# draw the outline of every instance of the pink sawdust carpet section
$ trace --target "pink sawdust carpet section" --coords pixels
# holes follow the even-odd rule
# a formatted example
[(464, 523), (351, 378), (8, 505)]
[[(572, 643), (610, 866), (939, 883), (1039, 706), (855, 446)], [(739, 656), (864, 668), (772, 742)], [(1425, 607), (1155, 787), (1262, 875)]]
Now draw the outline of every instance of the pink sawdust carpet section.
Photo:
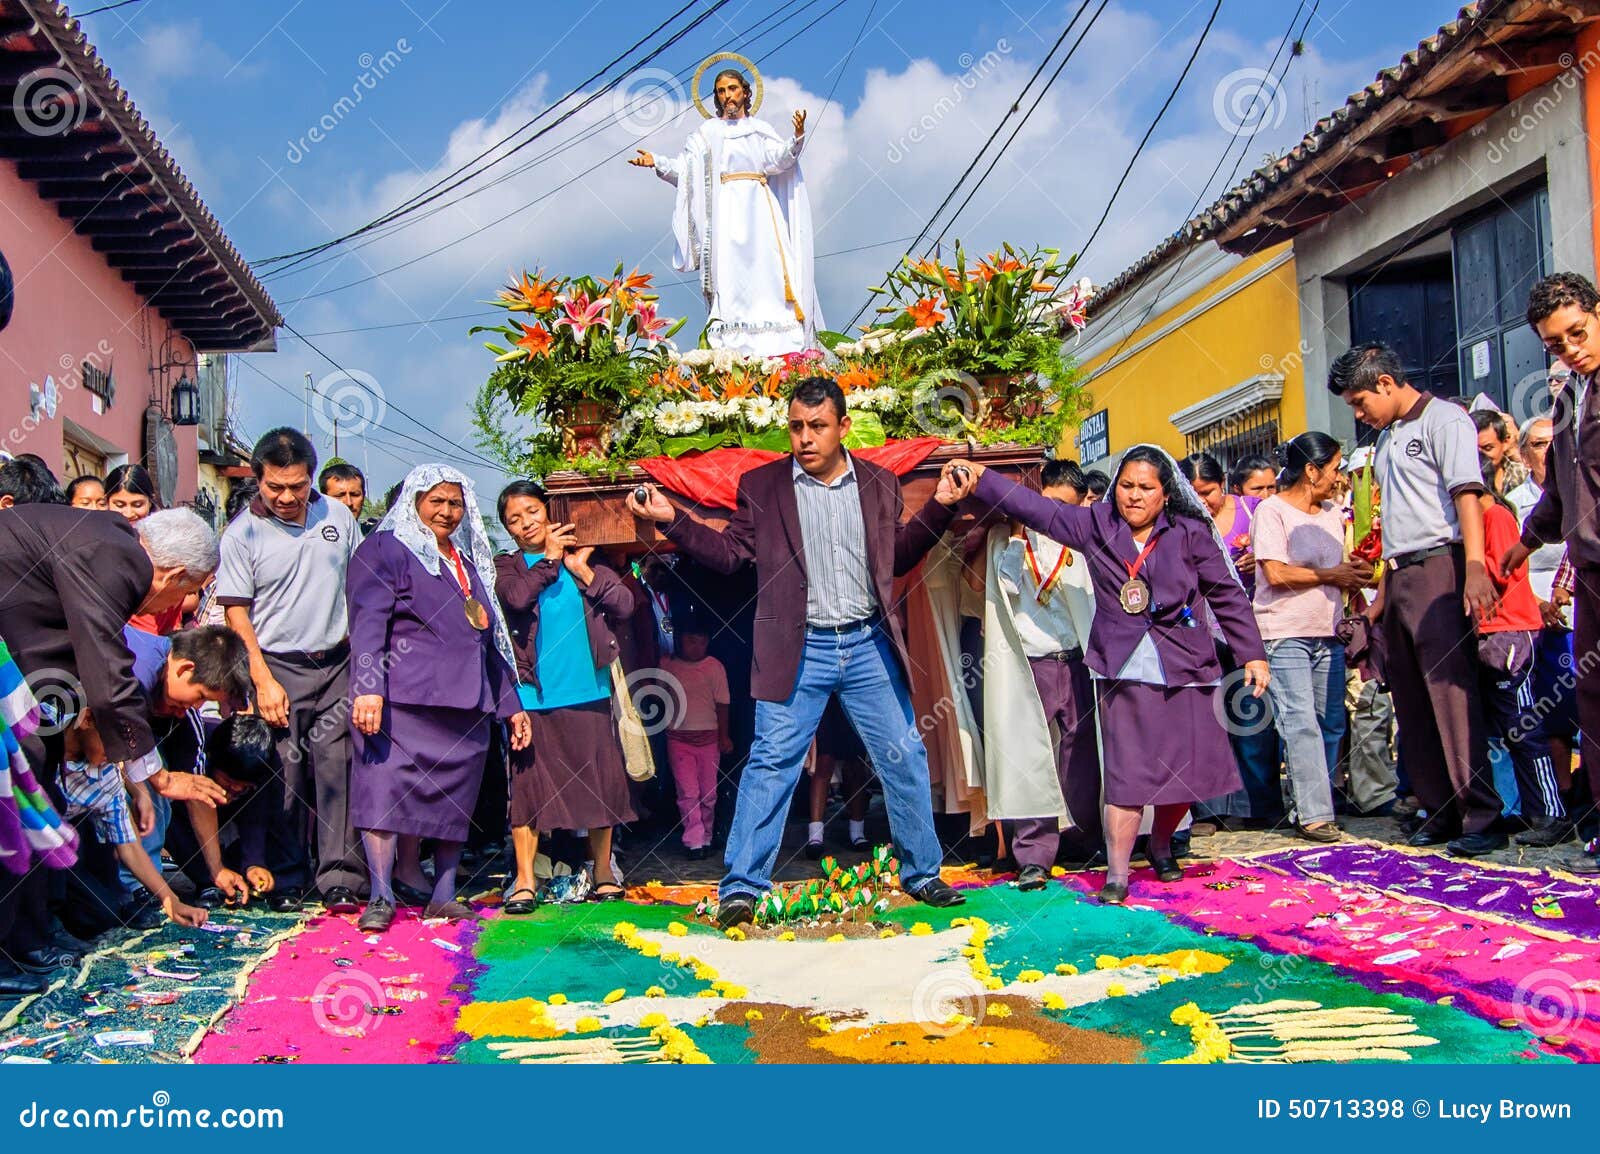
[[(1136, 871), (1129, 905), (1149, 908), (1188, 928), (1249, 941), (1272, 952), (1331, 964), (1372, 989), (1441, 1001), (1498, 1024), (1524, 1026), (1550, 1051), (1584, 1062), (1600, 1061), (1600, 942), (1593, 941), (1587, 916), (1569, 920), (1583, 937), (1567, 931), (1564, 917), (1533, 917), (1532, 898), (1499, 914), (1488, 909), (1501, 903), (1501, 889), (1553, 896), (1576, 914), (1575, 900), (1594, 901), (1587, 889), (1549, 872), (1466, 865), (1445, 858), (1366, 847), (1350, 853), (1369, 869), (1380, 860), (1399, 859), (1390, 869), (1410, 876), (1431, 870), (1441, 881), (1392, 893), (1351, 871), (1318, 869), (1335, 864), (1323, 850), (1189, 866), (1184, 881), (1163, 886), (1147, 871)], [(1099, 878), (1079, 877), (1069, 883), (1092, 893)]]
[(192, 1057), (198, 1063), (338, 1063), (423, 1064), (447, 1061), (458, 1040), (455, 1025), (461, 1003), (470, 998), (473, 946), (479, 930), (476, 923), (423, 922), (406, 910), (384, 935), (364, 935), (355, 928), (356, 916), (321, 916), (312, 919), (303, 932), (281, 944), (276, 954), (254, 970), (243, 999), (223, 1016)]

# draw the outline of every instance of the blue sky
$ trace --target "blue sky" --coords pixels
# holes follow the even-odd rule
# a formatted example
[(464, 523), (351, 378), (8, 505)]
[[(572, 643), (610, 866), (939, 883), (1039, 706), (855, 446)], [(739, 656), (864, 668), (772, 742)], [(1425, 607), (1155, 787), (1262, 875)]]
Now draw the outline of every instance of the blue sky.
[[(376, 420), (359, 438), (341, 437), (343, 454), (367, 466), (376, 490), (401, 477), (408, 460), (472, 457), (467, 402), (489, 369), (490, 356), (465, 331), (478, 311), (511, 268), (606, 272), (619, 260), (658, 274), (665, 314), (690, 316), (685, 334), (699, 331), (704, 307), (671, 267), (670, 188), (622, 161), (635, 146), (674, 153), (696, 120), (679, 76), (707, 54), (744, 44), (768, 80), (764, 118), (783, 124), (796, 106), (811, 113), (805, 162), (819, 237), (818, 280), (829, 325), (841, 327), (933, 211), (1082, 1), (732, 0), (673, 48), (561, 127), (453, 196), (507, 178), (410, 226), (266, 283), (292, 326), (385, 397), (383, 405), (338, 379), (324, 388)], [(89, 35), (244, 254), (254, 260), (301, 248), (361, 224), (439, 179), (573, 88), (674, 10), (676, 3), (584, 0), (559, 5), (428, 0), (304, 0), (219, 4), (211, 0), (148, 0), (86, 19)], [(1456, 13), (1452, 5), (1411, 0), (1319, 0), (1300, 56), (1276, 89), (1259, 81), (1297, 5), (1289, 0), (1227, 0), (1201, 53), (1079, 269), (1107, 281), (1179, 225), (1198, 196), (1213, 197), (1243, 151), (1243, 171), (1298, 139), (1315, 115), (1326, 113)], [(987, 249), (1001, 240), (1078, 250), (1194, 46), (1214, 0), (1120, 0), (1107, 8), (1032, 118), (947, 236)], [(302, 374), (323, 382), (334, 367), (284, 330), (276, 354), (250, 356), (239, 374), (238, 426), (248, 435), (302, 420)], [(1253, 139), (1235, 146), (1210, 189), (1204, 187), (1255, 93)], [(312, 421), (320, 448), (330, 448), (327, 416)]]

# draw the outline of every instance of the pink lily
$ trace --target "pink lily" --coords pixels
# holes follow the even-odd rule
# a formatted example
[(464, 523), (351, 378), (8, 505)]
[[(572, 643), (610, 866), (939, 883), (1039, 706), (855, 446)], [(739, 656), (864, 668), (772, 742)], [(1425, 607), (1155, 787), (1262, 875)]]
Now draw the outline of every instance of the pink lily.
[(565, 314), (555, 322), (556, 327), (569, 327), (580, 342), (589, 329), (597, 325), (608, 327), (612, 324), (608, 314), (611, 303), (610, 297), (601, 297), (591, 302), (585, 293), (574, 291), (561, 300)]
[(671, 323), (670, 319), (658, 317), (656, 307), (653, 303), (640, 303), (634, 315), (637, 336), (644, 340), (653, 343), (658, 341)]

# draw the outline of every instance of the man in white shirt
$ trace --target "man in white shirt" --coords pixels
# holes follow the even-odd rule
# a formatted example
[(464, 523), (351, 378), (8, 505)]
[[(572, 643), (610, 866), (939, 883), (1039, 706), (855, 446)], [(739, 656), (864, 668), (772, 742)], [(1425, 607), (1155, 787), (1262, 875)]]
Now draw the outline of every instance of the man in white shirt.
[[(1092, 599), (1086, 597), (1074, 604), (1072, 576), (1080, 576), (1085, 561), (1069, 548), (1015, 523), (1010, 538), (998, 559), (995, 575), (1011, 610), (1015, 634), (1030, 668), (1046, 725), (1054, 729), (1056, 786), (1075, 827), (1076, 847), (1089, 857), (1101, 843), (1099, 763), (1092, 680), (1083, 658), (1084, 626), (1092, 614)], [(1012, 818), (1010, 849), (1019, 866), (1017, 887), (1025, 892), (1043, 889), (1061, 846), (1060, 816), (1053, 814)], [(1089, 491), (1084, 473), (1075, 461), (1047, 460), (1042, 467), (1040, 481), (1042, 495), (1073, 505), (1084, 504)], [(1001, 637), (990, 637), (988, 644), (1003, 644)]]

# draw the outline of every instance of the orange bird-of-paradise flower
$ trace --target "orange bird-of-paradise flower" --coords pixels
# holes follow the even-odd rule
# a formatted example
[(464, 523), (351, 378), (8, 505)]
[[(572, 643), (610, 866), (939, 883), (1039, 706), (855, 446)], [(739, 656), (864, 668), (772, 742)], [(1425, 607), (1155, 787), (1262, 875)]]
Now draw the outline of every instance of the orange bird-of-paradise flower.
[(837, 382), (843, 392), (849, 393), (862, 389), (874, 387), (882, 378), (881, 372), (871, 368), (852, 368), (839, 373), (837, 377)]
[(552, 333), (542, 325), (529, 326), (521, 324), (522, 334), (514, 343), (517, 347), (524, 349), (531, 356), (547, 356), (553, 341)]
[(547, 312), (556, 306), (556, 294), (552, 284), (544, 280), (536, 273), (531, 277), (525, 272), (506, 289), (500, 292), (499, 299), (513, 311)]
[(937, 310), (939, 303), (935, 298), (928, 297), (920, 299), (907, 310), (919, 329), (931, 328), (945, 319), (945, 314)]
[(627, 312), (632, 312), (638, 307), (641, 295), (651, 288), (652, 274), (642, 274), (636, 267), (631, 273), (611, 279), (605, 285), (606, 293)]

